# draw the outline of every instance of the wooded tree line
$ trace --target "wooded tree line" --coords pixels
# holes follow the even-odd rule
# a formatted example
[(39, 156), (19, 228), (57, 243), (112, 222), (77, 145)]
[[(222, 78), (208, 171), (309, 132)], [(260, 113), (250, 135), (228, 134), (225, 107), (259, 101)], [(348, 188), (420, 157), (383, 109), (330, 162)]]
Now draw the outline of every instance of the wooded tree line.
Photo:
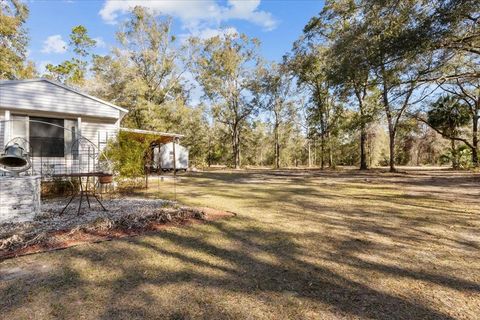
[[(172, 33), (171, 18), (157, 17), (142, 7), (135, 7), (126, 21), (118, 27), (115, 46), (104, 56), (92, 54), (96, 42), (82, 25), (74, 26), (71, 31), (69, 46), (73, 57), (57, 65), (47, 65), (43, 75), (78, 88), (130, 110), (122, 126), (186, 134), (182, 143), (190, 148), (191, 161), (195, 165), (227, 164), (236, 167), (247, 165), (274, 166), (318, 165), (323, 168), (339, 165), (357, 165), (362, 169), (387, 164), (393, 172), (396, 165), (451, 164), (455, 167), (479, 166), (478, 125), (480, 114), (480, 0), (451, 1), (431, 0), (341, 0), (326, 1), (324, 9), (310, 20), (297, 40), (281, 62), (266, 61), (260, 54), (260, 41), (225, 29), (215, 37), (179, 39)], [(28, 13), (27, 5), (16, 0), (1, 3), (0, 30), (0, 78), (17, 79), (40, 76), (27, 57), (28, 33), (24, 26)], [(192, 107), (191, 100), (201, 90), (201, 103)]]

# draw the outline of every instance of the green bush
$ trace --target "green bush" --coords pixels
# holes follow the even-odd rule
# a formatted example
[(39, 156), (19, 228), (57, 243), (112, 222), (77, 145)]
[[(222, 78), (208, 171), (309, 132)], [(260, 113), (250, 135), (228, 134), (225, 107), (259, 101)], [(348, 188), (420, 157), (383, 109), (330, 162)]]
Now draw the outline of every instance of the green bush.
[(473, 167), (472, 158), (472, 152), (470, 148), (465, 145), (461, 145), (458, 149), (459, 155), (459, 164), (460, 168), (467, 169), (471, 168)]
[[(472, 168), (473, 164), (471, 158), (472, 160), (472, 154), (471, 149), (464, 145), (460, 145), (457, 149), (458, 154), (459, 168), (463, 169), (467, 169)], [(440, 164), (444, 165), (452, 163), (453, 158), (452, 154), (451, 149), (450, 149), (440, 156)]]
[(110, 141), (104, 151), (105, 156), (111, 161), (113, 173), (121, 178), (137, 178), (144, 175), (145, 156), (148, 151), (151, 143), (146, 139), (142, 141), (138, 139), (134, 139), (130, 133), (126, 132), (119, 132), (116, 140)]

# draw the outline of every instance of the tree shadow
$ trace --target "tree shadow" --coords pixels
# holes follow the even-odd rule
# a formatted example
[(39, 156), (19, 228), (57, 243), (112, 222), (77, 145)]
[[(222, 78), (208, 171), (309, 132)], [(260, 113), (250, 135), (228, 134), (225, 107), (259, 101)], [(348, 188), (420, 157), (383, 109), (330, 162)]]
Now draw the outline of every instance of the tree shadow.
[[(81, 313), (85, 318), (106, 319), (143, 319), (147, 318), (180, 319), (315, 318), (327, 313), (336, 318), (398, 319), (454, 319), (453, 315), (430, 304), (421, 294), (401, 295), (393, 288), (384, 291), (376, 284), (387, 278), (430, 285), (468, 295), (476, 300), (480, 291), (480, 284), (440, 270), (424, 269), (408, 262), (402, 250), (416, 250), (430, 242), (447, 251), (456, 249), (446, 244), (457, 243), (478, 249), (478, 242), (445, 237), (437, 240), (420, 227), (441, 225), (449, 214), (446, 210), (438, 213), (441, 217), (430, 220), (408, 216), (403, 212), (406, 199), (398, 199), (392, 194), (368, 195), (370, 202), (362, 206), (354, 204), (334, 210), (341, 189), (315, 189), (316, 182), (300, 177), (304, 184), (293, 189), (265, 189), (261, 186), (215, 173), (194, 182), (195, 188), (232, 201), (241, 201), (250, 196), (253, 203), (242, 202), (245, 208), (252, 205), (271, 212), (282, 206), (282, 211), (276, 215), (277, 226), (259, 216), (242, 214), (229, 220), (220, 220), (182, 229), (170, 229), (137, 237), (72, 248), (59, 252), (37, 255), (4, 262), (0, 269), (18, 264), (28, 265), (31, 261), (51, 261), (55, 269), (38, 277), (24, 277), (0, 281), (0, 312), (8, 317), (44, 306), (46, 310), (39, 316), (45, 318), (68, 318)], [(293, 229), (300, 220), (319, 230), (314, 232)], [(235, 186), (236, 190), (230, 190), (223, 185), (223, 179)], [(378, 277), (362, 282), (357, 275)], [(463, 220), (468, 216), (452, 211), (453, 216)], [(307, 197), (322, 197), (326, 202), (315, 202)], [(258, 179), (262, 173), (243, 174)], [(400, 208), (393, 212), (389, 203)], [(472, 251), (472, 258), (478, 257), (478, 252)], [(383, 242), (371, 240), (377, 238), (390, 241)], [(158, 194), (143, 193), (154, 198)], [(367, 259), (367, 255), (379, 260)], [(377, 205), (369, 208), (371, 202)], [(418, 210), (426, 209), (419, 205)]]
[[(118, 241), (121, 246), (99, 250), (94, 246), (86, 250), (71, 250), (60, 268), (60, 272), (38, 282), (31, 283), (28, 289), (31, 294), (47, 294), (52, 301), (62, 301), (74, 289), (79, 299), (88, 294), (90, 286), (99, 286), (106, 290), (108, 304), (102, 305), (100, 319), (147, 318), (158, 318), (157, 310), (149, 308), (157, 302), (152, 295), (139, 289), (148, 285), (158, 287), (191, 283), (199, 287), (245, 294), (275, 293), (281, 296), (289, 295), (328, 305), (340, 314), (373, 319), (454, 319), (448, 315), (423, 305), (377, 290), (341, 275), (331, 269), (305, 261), (294, 239), (295, 235), (287, 232), (234, 228), (221, 222), (213, 222), (210, 226), (235, 243), (235, 248), (223, 248), (204, 239), (209, 231), (199, 231), (191, 235), (172, 232), (164, 232), (153, 235)], [(348, 254), (358, 245), (355, 240), (338, 243), (338, 248), (328, 257), (332, 262), (351, 266), (439, 284), (458, 290), (480, 292), (479, 285), (457, 279), (363, 261)], [(85, 280), (77, 269), (71, 267), (70, 259), (82, 259), (99, 268), (119, 272), (122, 277), (104, 278), (100, 281)], [(12, 283), (6, 288), (2, 288), (0, 307), (4, 313), (19, 307), (28, 307), (29, 299), (16, 289), (19, 283)], [(160, 271), (147, 263), (132, 263), (136, 261), (144, 261), (143, 255), (147, 250), (149, 255), (179, 259), (183, 265), (193, 266), (191, 270)], [(222, 308), (215, 311), (214, 303), (208, 305), (208, 310), (200, 311), (201, 318), (229, 316), (229, 312)], [(187, 319), (190, 311), (174, 307), (167, 316), (172, 319)], [(217, 265), (187, 253), (195, 252), (197, 256), (214, 256), (225, 265)], [(222, 276), (216, 276), (208, 272), (201, 272), (205, 269), (221, 271)], [(263, 254), (273, 255), (273, 260), (263, 260), (256, 257)], [(176, 244), (174, 249), (160, 245), (165, 242)], [(197, 303), (184, 296), (187, 305), (193, 304), (198, 307)], [(66, 308), (63, 313), (57, 310), (55, 315), (68, 317)], [(248, 316), (248, 309), (242, 314), (235, 313), (235, 317)], [(123, 301), (131, 302), (124, 306)]]

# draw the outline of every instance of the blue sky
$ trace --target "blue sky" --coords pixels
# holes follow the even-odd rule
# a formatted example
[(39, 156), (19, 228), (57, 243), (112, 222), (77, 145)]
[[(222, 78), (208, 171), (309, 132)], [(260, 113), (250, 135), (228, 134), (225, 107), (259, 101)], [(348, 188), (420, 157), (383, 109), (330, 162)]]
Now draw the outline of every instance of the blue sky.
[(206, 36), (214, 34), (220, 29), (230, 28), (260, 39), (262, 43), (261, 51), (265, 58), (271, 60), (280, 60), (283, 54), (291, 49), (292, 44), (301, 34), (303, 27), (311, 17), (319, 13), (323, 5), (323, 1), (291, 0), (262, 1), (258, 0), (221, 0), (195, 0), (119, 1), (106, 0), (102, 1), (67, 1), (55, 0), (46, 1), (30, 0), (28, 4), (30, 11), (30, 16), (27, 22), (30, 37), (29, 58), (35, 62), (39, 68), (48, 63), (58, 63), (69, 58), (69, 51), (62, 48), (68, 41), (68, 36), (72, 27), (79, 24), (86, 26), (89, 31), (90, 36), (99, 40), (100, 46), (96, 50), (98, 54), (107, 54), (111, 46), (115, 44), (114, 33), (129, 6), (139, 4), (150, 7), (156, 13), (165, 12), (174, 18), (173, 33), (179, 36), (187, 36), (191, 34)]

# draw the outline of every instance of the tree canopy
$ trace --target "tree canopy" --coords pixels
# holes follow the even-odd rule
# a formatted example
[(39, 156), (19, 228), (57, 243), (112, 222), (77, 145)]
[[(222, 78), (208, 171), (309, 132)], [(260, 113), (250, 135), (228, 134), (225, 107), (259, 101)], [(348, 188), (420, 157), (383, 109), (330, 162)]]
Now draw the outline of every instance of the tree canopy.
[[(339, 165), (354, 165), (362, 169), (378, 166), (388, 166), (394, 172), (397, 165), (444, 164), (446, 158), (455, 167), (459, 167), (458, 150), (468, 150), (468, 166), (479, 167), (480, 71), (480, 0), (380, 0), (327, 0), (321, 12), (311, 17), (289, 52), (285, 52), (281, 61), (267, 61), (261, 54), (261, 44), (259, 40), (229, 29), (220, 30), (213, 36), (176, 37), (172, 29), (172, 19), (139, 6), (132, 8), (126, 20), (117, 26), (116, 41), (105, 55), (95, 54), (97, 43), (84, 25), (72, 26), (68, 47), (71, 58), (57, 65), (49, 64), (44, 76), (81, 89), (129, 110), (121, 126), (140, 129), (178, 132), (186, 135), (182, 142), (190, 149), (191, 163), (200, 166), (219, 164), (237, 168), (250, 165), (279, 167), (286, 166), (318, 166), (322, 169)], [(0, 79), (32, 78), (36, 75), (35, 66), (27, 59), (28, 31), (25, 27), (28, 11), (28, 5), (17, 0), (9, 0), (0, 3)]]

